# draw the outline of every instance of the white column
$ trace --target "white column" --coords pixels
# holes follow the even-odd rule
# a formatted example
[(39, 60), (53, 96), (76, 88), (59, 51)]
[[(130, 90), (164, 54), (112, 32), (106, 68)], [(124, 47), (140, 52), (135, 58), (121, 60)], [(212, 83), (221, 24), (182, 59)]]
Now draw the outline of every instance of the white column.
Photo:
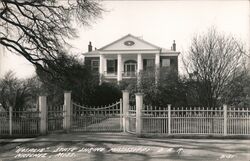
[(143, 67), (142, 56), (143, 55), (139, 54), (137, 56), (137, 70), (138, 74), (142, 69), (143, 71)]
[(103, 62), (104, 57), (101, 53), (100, 57), (99, 70), (100, 75), (102, 75), (104, 71), (104, 62), (103, 64), (104, 60)]
[(155, 58), (155, 66), (157, 70), (160, 66), (160, 53), (156, 53)]
[(103, 70), (106, 75), (107, 72), (107, 60), (104, 56), (103, 58)]
[(155, 58), (155, 83), (158, 84), (158, 83), (160, 72), (159, 73), (160, 67), (160, 53), (156, 53)]
[(118, 59), (117, 57), (118, 60), (117, 65), (118, 63), (117, 75), (117, 79), (118, 83), (120, 83), (118, 82), (122, 80), (122, 58), (121, 54), (118, 54)]

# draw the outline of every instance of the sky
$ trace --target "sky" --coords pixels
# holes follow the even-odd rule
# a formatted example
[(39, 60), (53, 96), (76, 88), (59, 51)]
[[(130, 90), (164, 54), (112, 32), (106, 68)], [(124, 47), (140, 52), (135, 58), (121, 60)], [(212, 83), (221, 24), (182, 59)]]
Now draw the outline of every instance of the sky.
[[(249, 49), (250, 39), (250, 2), (246, 0), (193, 0), (180, 0), (142, 1), (129, 1), (102, 1), (103, 6), (106, 10), (100, 19), (95, 20), (90, 26), (86, 27), (75, 25), (78, 29), (78, 38), (69, 41), (72, 45), (70, 51), (72, 53), (79, 54), (87, 51), (88, 42), (91, 41), (94, 47), (100, 48), (130, 33), (130, 34), (141, 37), (145, 40), (151, 43), (164, 48), (170, 49), (170, 48), (174, 39), (177, 45), (177, 51), (182, 52), (179, 60), (180, 64), (179, 70), (182, 72), (181, 57), (186, 54), (192, 38), (195, 34), (206, 32), (212, 25), (225, 34), (230, 34), (241, 40)], [(10, 70), (14, 70), (14, 71), (18, 77), (23, 78), (28, 77), (34, 74), (34, 69), (31, 64), (21, 57), (10, 53), (2, 52), (0, 59), (0, 76)]]

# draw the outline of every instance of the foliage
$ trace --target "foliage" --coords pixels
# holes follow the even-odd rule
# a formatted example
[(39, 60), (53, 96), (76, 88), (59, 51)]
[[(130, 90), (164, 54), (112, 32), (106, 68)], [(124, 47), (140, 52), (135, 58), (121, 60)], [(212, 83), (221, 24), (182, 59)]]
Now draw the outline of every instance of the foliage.
[(135, 94), (138, 92), (137, 79), (122, 79), (124, 80), (120, 81), (119, 85), (119, 89), (122, 90), (128, 90), (129, 92), (129, 100), (131, 105), (135, 105)]
[[(61, 67), (65, 69), (64, 72), (59, 73), (54, 71), (48, 67), (46, 70), (51, 70), (56, 77), (53, 77), (49, 74), (43, 70), (37, 70), (38, 77), (34, 77), (26, 79), (20, 79), (16, 78), (12, 72), (7, 73), (4, 78), (0, 80), (0, 104), (2, 104), (3, 108), (8, 109), (10, 105), (14, 108), (25, 109), (23, 108), (37, 107), (37, 101), (39, 95), (46, 95), (48, 99), (48, 104), (53, 106), (56, 105), (63, 105), (63, 95), (64, 91), (71, 91), (73, 101), (81, 104), (93, 106), (107, 105), (113, 103), (117, 101), (121, 98), (121, 92), (117, 86), (117, 85), (109, 83), (104, 83), (101, 85), (99, 85), (99, 75), (93, 75), (89, 69), (85, 67), (83, 63), (75, 57), (63, 55), (65, 56), (58, 59), (60, 63)], [(59, 78), (61, 79), (54, 79)]]
[(83, 63), (75, 57), (64, 54), (58, 58), (57, 59), (57, 64), (54, 64), (62, 69), (64, 69), (59, 72), (53, 70), (56, 69), (50, 66), (45, 67), (46, 71), (48, 71), (54, 75), (52, 76), (47, 72), (41, 69), (37, 68), (37, 74), (43, 84), (43, 86), (45, 90), (44, 92), (49, 95), (48, 96), (49, 102), (52, 104), (62, 104), (63, 100), (63, 95), (64, 91), (71, 91), (72, 93), (72, 98), (79, 103), (84, 103), (89, 101), (89, 95), (91, 95), (94, 90), (95, 86), (99, 85), (98, 84), (98, 79), (93, 75), (91, 73), (87, 67), (85, 67)]
[(226, 91), (235, 92), (230, 88), (230, 84), (241, 75), (245, 72), (244, 68), (245, 62), (244, 56), (246, 52), (245, 52), (242, 44), (235, 38), (229, 35), (222, 34), (217, 31), (212, 27), (207, 33), (197, 36), (193, 38), (192, 43), (190, 47), (187, 59), (183, 61), (191, 80), (188, 84), (192, 86), (193, 94), (196, 94), (195, 99), (199, 102), (196, 102), (200, 105), (212, 107), (220, 105), (222, 102), (220, 101)]
[(250, 75), (247, 75), (247, 73), (242, 73), (242, 75), (240, 75), (233, 80), (229, 86), (228, 90), (226, 90), (223, 94), (223, 96), (221, 102), (223, 102), (229, 105), (232, 105), (238, 107), (250, 107)]
[(49, 68), (58, 67), (52, 64), (65, 52), (68, 45), (65, 40), (76, 37), (76, 32), (73, 27), (72, 22), (80, 23), (87, 26), (91, 21), (100, 16), (103, 10), (100, 3), (95, 0), (71, 0), (67, 1), (55, 0), (1, 0), (0, 5), (0, 45), (4, 46), (8, 49), (21, 55), (38, 68), (45, 70), (47, 66), (52, 66)]
[(0, 81), (0, 93), (1, 97), (0, 98), (0, 102), (2, 105), (4, 109), (8, 109), (10, 105), (14, 109), (19, 108), (17, 109), (22, 109), (32, 107), (36, 107), (37, 99), (37, 98), (39, 94), (39, 82), (36, 77), (25, 79), (23, 80), (19, 79), (14, 76), (13, 72), (8, 72)]
[[(161, 67), (158, 80), (155, 80), (155, 79), (154, 75), (150, 80), (150, 77), (146, 78), (144, 78), (145, 76), (146, 75), (142, 76), (141, 87), (144, 94), (145, 92), (145, 103), (148, 104), (159, 106), (165, 106), (168, 104), (170, 104), (174, 106), (181, 106), (186, 105), (186, 88), (184, 83), (181, 78), (179, 78), (178, 74), (174, 71), (169, 70)], [(153, 72), (152, 72), (150, 73), (155, 73)]]
[(158, 80), (156, 80), (154, 68), (153, 70), (149, 70), (143, 71), (139, 74), (141, 75), (140, 83), (136, 81), (136, 80), (132, 82), (124, 81), (121, 82), (120, 88), (123, 89), (129, 90), (131, 96), (130, 96), (132, 100), (131, 103), (134, 104), (136, 99), (132, 96), (136, 93), (139, 92), (144, 94), (144, 104), (156, 106), (167, 106), (167, 104), (172, 104), (170, 105), (177, 106), (186, 105), (186, 89), (185, 84), (178, 76), (176, 72), (174, 72), (161, 68), (160, 71)]
[(117, 101), (119, 101), (119, 99), (123, 97), (122, 96), (120, 89), (118, 88), (116, 84), (109, 83), (105, 83), (105, 82), (95, 88), (91, 96), (90, 97), (90, 102), (87, 103), (87, 104), (96, 106), (107, 105), (114, 103)]
[(94, 106), (101, 105), (105, 105), (113, 103), (121, 98), (121, 93), (119, 89), (114, 84), (108, 83), (104, 83), (101, 85), (99, 85), (99, 75), (93, 74), (88, 67), (85, 66), (83, 62), (76, 57), (72, 56), (63, 55), (57, 59), (57, 66), (60, 66), (60, 68), (65, 69), (60, 72), (56, 72), (48, 66), (46, 70), (53, 72), (53, 76), (42, 70), (37, 69), (37, 73), (43, 85), (44, 92), (48, 94), (49, 104), (55, 105), (62, 104), (63, 100), (63, 95), (64, 91), (71, 91), (74, 102), (80, 103), (81, 104)]

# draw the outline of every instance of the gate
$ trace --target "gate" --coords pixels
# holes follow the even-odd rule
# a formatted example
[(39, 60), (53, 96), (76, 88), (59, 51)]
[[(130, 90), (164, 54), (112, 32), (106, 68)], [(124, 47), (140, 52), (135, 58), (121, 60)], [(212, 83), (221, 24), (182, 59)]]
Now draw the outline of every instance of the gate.
[(98, 107), (94, 107), (84, 106), (74, 103), (72, 103), (71, 124), (71, 131), (93, 132), (121, 132), (123, 129), (123, 123), (122, 116), (123, 112), (122, 107), (122, 99), (119, 99), (121, 100), (111, 105)]
[(63, 121), (64, 115), (63, 117), (64, 112), (63, 109), (63, 105), (58, 105), (60, 106), (48, 106), (47, 121), (47, 131), (50, 133), (59, 132), (63, 131)]
[(133, 134), (137, 133), (136, 132), (136, 107), (134, 106), (129, 106), (128, 113), (127, 117), (126, 118), (128, 123), (126, 132)]

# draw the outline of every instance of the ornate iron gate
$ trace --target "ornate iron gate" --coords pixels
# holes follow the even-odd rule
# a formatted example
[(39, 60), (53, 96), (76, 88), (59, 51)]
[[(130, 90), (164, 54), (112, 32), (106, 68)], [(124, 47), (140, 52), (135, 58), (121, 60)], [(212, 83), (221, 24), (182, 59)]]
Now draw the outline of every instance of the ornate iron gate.
[(96, 107), (92, 107), (79, 105), (75, 103), (72, 103), (72, 107), (71, 126), (71, 131), (75, 131), (96, 132), (120, 132), (123, 130), (122, 123), (123, 110), (122, 109), (122, 100), (120, 100), (120, 101), (108, 106)]

